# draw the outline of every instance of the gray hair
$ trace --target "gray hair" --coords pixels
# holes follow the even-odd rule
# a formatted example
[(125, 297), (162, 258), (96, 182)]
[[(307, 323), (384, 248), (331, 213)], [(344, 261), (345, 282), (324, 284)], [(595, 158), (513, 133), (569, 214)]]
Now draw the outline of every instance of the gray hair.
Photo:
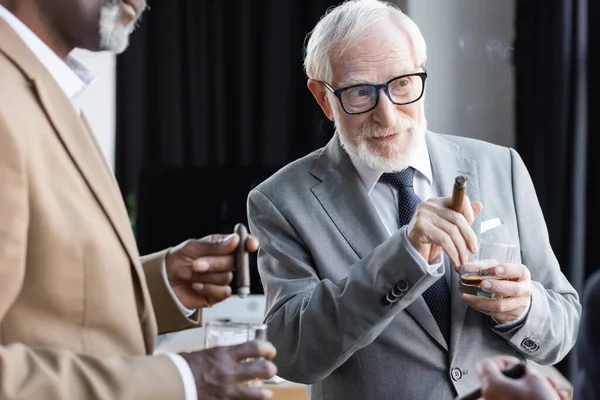
[(307, 76), (312, 79), (330, 82), (332, 78), (331, 60), (342, 56), (348, 46), (357, 42), (368, 28), (381, 21), (389, 18), (399, 23), (407, 32), (413, 43), (419, 60), (426, 60), (426, 45), (424, 37), (416, 24), (393, 3), (379, 0), (348, 0), (335, 7), (329, 8), (311, 32), (307, 35), (308, 39), (305, 50), (304, 68)]

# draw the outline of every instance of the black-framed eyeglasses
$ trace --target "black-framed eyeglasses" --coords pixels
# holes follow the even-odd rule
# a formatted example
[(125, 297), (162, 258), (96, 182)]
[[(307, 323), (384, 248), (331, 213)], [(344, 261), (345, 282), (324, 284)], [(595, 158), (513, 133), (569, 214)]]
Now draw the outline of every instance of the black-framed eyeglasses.
[(400, 105), (405, 105), (413, 103), (417, 101), (423, 96), (427, 74), (426, 72), (420, 72), (400, 76), (393, 78), (385, 83), (377, 85), (371, 84), (357, 84), (335, 90), (327, 83), (323, 81), (324, 86), (333, 93), (339, 100), (342, 107), (347, 114), (353, 115), (365, 113), (375, 108), (378, 103), (381, 89), (383, 89), (388, 98), (393, 104)]

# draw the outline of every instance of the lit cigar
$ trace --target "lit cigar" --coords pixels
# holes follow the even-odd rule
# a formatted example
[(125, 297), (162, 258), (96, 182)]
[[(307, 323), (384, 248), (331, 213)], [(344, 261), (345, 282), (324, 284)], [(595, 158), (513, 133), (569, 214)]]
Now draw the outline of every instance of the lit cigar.
[(240, 241), (237, 250), (235, 272), (236, 270), (237, 292), (238, 296), (243, 298), (250, 294), (250, 281), (249, 260), (249, 256), (246, 247), (246, 241), (248, 237), (248, 233), (246, 227), (241, 223), (237, 223), (233, 231), (240, 236)]
[(466, 196), (466, 189), (467, 177), (461, 175), (456, 177), (453, 189), (452, 198), (452, 203), (450, 208), (454, 211), (461, 213), (463, 209)]

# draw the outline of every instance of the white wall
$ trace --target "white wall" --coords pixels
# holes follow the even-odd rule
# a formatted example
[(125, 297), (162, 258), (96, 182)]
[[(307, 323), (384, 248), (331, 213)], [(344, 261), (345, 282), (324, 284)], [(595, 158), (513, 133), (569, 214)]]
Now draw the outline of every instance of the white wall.
[(511, 63), (515, 18), (515, 0), (397, 0), (396, 2), (419, 26), (427, 42), (428, 48), (428, 77), (426, 93), (426, 112), (430, 130), (477, 138), (504, 145), (514, 146), (514, 72)]
[(108, 161), (110, 166), (114, 169), (115, 124), (116, 104), (116, 55), (107, 52), (95, 53), (77, 49), (72, 54), (75, 58), (89, 69), (96, 76), (97, 80), (83, 95), (83, 109), (99, 142), (104, 154)]

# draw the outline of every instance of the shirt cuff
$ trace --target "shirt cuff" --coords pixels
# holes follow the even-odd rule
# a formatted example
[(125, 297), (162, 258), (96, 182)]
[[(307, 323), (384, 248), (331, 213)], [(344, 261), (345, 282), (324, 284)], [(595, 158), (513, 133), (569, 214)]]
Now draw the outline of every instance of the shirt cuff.
[(414, 247), (408, 238), (407, 229), (403, 231), (405, 247), (414, 259), (421, 260), (423, 265), (427, 265), (426, 270), (427, 273), (432, 276), (440, 276), (445, 273), (444, 264), (444, 254), (443, 252), (435, 259), (433, 263), (429, 263)]
[(195, 380), (193, 374), (189, 365), (184, 358), (177, 354), (171, 353), (164, 354), (169, 357), (173, 362), (177, 368), (181, 376), (183, 382), (185, 395), (185, 400), (197, 400), (198, 398), (197, 390)]
[(169, 282), (166, 271), (166, 260), (163, 260), (162, 271), (162, 275), (169, 292), (178, 306), (182, 313), (188, 318), (189, 318), (197, 311), (195, 310), (191, 310), (184, 306), (175, 294), (171, 285)]

